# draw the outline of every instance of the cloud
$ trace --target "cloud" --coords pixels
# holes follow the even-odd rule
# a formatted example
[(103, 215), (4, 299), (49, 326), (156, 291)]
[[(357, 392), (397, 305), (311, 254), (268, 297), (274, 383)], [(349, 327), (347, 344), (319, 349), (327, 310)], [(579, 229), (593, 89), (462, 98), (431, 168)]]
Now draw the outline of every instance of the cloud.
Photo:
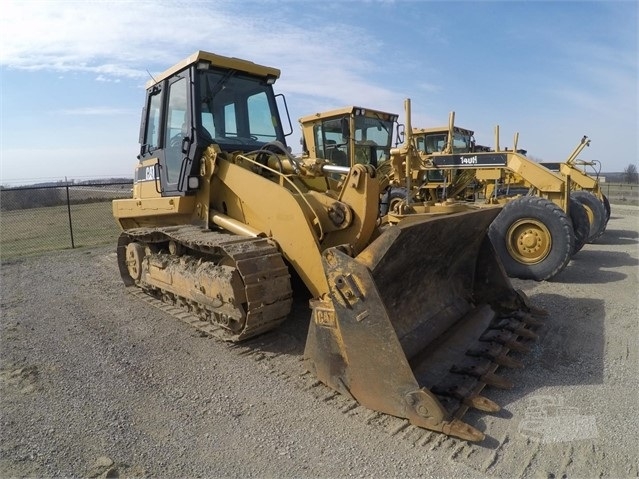
[[(199, 49), (277, 67), (283, 72), (275, 90), (287, 94), (294, 131), (298, 137), (297, 118), (310, 113), (353, 104), (403, 114), (403, 99), (411, 96), (415, 127), (445, 123), (448, 111), (456, 108), (461, 124), (486, 130), (490, 142), (492, 124), (513, 125), (550, 152), (565, 149), (566, 137), (580, 137), (586, 129), (598, 138), (633, 138), (637, 115), (637, 17), (627, 13), (629, 2), (562, 2), (537, 6), (535, 2), (503, 3), (498, 10), (486, 2), (429, 4), (427, 19), (422, 16), (425, 7), (419, 2), (220, 1), (28, 1), (4, 0), (0, 9), (0, 66), (5, 69), (54, 73), (56, 77), (72, 78), (80, 72), (100, 83), (120, 82), (122, 86), (139, 88), (148, 79)], [(128, 111), (97, 106), (62, 111), (64, 115), (122, 115)], [(619, 141), (601, 141), (601, 150), (614, 159), (623, 155), (613, 151)], [(556, 139), (545, 136), (550, 129), (561, 131)], [(636, 143), (630, 153), (636, 157)]]
[(442, 86), (433, 83), (421, 82), (420, 82), (416, 85), (418, 89), (419, 89), (429, 93), (434, 93), (438, 92), (442, 90)]
[(120, 83), (120, 78), (110, 78), (101, 74), (97, 76), (95, 80), (101, 82), (107, 82)]
[(3, 32), (3, 47), (0, 53), (0, 64), (14, 69), (93, 72), (114, 76), (137, 78), (147, 76), (142, 66), (152, 64), (171, 64), (174, 60), (173, 55), (204, 34), (199, 32), (219, 31), (222, 26), (230, 25), (230, 20), (222, 16), (198, 15), (195, 8), (175, 3), (127, 2), (117, 2), (29, 1), (4, 1), (0, 27)]
[[(559, 58), (564, 66), (563, 74), (548, 82), (548, 90), (554, 96), (569, 103), (575, 108), (610, 118), (621, 115), (631, 117), (636, 115), (638, 94), (637, 79), (637, 48), (631, 45), (622, 49), (615, 46), (592, 42), (575, 43), (568, 40), (561, 43), (563, 49)], [(575, 57), (574, 52), (581, 50), (588, 52), (587, 58)]]
[[(223, 55), (234, 56), (278, 67), (284, 72), (280, 84), (287, 92), (318, 97), (342, 105), (373, 98), (384, 103), (397, 100), (392, 89), (377, 83), (375, 73), (376, 66), (371, 60), (381, 49), (381, 40), (352, 25), (344, 25), (338, 21), (313, 23), (314, 19), (309, 12), (304, 25), (297, 25), (294, 19), (285, 19), (266, 4), (252, 3), (253, 12), (251, 16), (245, 14), (246, 5), (223, 2), (207, 3), (103, 2), (8, 1), (4, 5), (0, 28), (3, 32), (3, 47), (0, 53), (0, 66), (19, 70), (94, 73), (97, 81), (116, 81), (120, 79), (148, 79), (147, 68), (152, 74), (163, 70), (197, 49), (210, 49)], [(357, 44), (365, 45), (364, 54), (351, 46)]]

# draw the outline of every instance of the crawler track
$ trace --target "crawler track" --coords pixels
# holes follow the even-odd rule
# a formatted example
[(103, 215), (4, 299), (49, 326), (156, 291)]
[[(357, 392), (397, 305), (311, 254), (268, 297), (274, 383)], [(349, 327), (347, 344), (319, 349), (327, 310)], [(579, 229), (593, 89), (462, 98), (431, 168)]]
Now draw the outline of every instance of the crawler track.
[[(192, 226), (157, 228), (141, 228), (130, 230), (122, 234), (118, 243), (118, 264), (124, 283), (130, 288), (138, 288), (139, 293), (146, 292), (173, 306), (179, 306), (183, 314), (198, 318), (198, 322), (192, 324), (207, 333), (224, 340), (237, 341), (249, 338), (275, 328), (285, 320), (290, 310), (292, 294), (289, 272), (275, 244), (266, 238), (249, 238), (215, 232)], [(242, 298), (223, 299), (242, 311), (243, 315), (232, 328), (222, 320), (223, 316), (214, 305), (217, 299), (201, 295), (188, 297), (186, 290), (202, 288), (197, 283), (199, 278), (186, 270), (198, 267), (204, 263), (210, 264), (208, 271), (214, 277), (218, 269), (228, 275), (229, 265), (239, 274), (243, 287)], [(142, 278), (136, 281), (131, 277), (127, 262), (127, 246), (134, 241), (148, 250), (146, 254), (160, 263), (172, 262), (176, 268), (183, 267), (184, 277), (194, 282), (188, 288), (162, 287), (156, 282), (150, 284)], [(168, 254), (169, 243), (173, 243), (172, 248), (180, 253)]]

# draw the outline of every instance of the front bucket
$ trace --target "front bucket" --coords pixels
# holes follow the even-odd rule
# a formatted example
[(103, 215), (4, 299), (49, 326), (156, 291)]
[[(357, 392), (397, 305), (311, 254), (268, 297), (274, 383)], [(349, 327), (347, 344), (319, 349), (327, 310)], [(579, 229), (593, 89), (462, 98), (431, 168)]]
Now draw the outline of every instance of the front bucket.
[(365, 250), (354, 259), (337, 248), (330, 248), (323, 253), (323, 262), (330, 289), (329, 297), (311, 301), (313, 312), (305, 353), (309, 369), (325, 384), (351, 397), (367, 408), (408, 419), (415, 425), (473, 441), (483, 440), (484, 434), (459, 420), (469, 407), (487, 411), (497, 411), (499, 406), (479, 394), (486, 385), (509, 387), (510, 383), (494, 373), (499, 366), (521, 366), (507, 354), (512, 349), (525, 350), (521, 338), (534, 336), (531, 329), (538, 312), (528, 307), (524, 296), (513, 289), (496, 257), (486, 233), (491, 222), (500, 210), (486, 209), (424, 219), (410, 218), (389, 228)]

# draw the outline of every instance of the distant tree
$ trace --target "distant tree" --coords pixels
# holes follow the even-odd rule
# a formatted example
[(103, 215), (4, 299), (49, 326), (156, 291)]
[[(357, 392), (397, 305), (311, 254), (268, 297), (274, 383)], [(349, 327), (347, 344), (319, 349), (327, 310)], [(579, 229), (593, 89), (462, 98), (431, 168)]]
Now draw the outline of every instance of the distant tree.
[(633, 163), (630, 163), (624, 170), (624, 179), (626, 183), (639, 183), (639, 174), (637, 171), (637, 165)]
[(65, 204), (66, 199), (63, 195), (63, 190), (56, 188), (32, 188), (18, 189), (2, 189), (0, 195), (0, 210), (3, 211), (24, 209), (58, 205)]

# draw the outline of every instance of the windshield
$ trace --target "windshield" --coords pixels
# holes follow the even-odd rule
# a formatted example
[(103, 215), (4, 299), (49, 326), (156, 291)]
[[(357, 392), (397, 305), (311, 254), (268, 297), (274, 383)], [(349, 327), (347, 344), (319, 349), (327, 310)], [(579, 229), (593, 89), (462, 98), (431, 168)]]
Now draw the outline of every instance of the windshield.
[(285, 144), (279, 117), (272, 89), (263, 79), (249, 76), (233, 71), (223, 71), (208, 70), (199, 72), (199, 94), (200, 104), (198, 132), (203, 140), (218, 143), (223, 150), (234, 149), (255, 149), (267, 142), (278, 140)]
[(356, 163), (377, 165), (390, 157), (390, 150), (392, 138), (393, 122), (389, 120), (383, 120), (376, 117), (359, 116), (355, 116), (355, 159)]
[[(350, 166), (351, 157), (351, 144), (354, 144), (354, 162), (362, 164), (370, 164), (377, 167), (380, 162), (390, 158), (390, 149), (392, 138), (393, 120), (382, 120), (376, 117), (370, 117), (358, 115), (344, 115), (339, 117), (327, 119), (313, 126), (317, 152), (320, 157), (328, 159), (331, 163), (341, 166)], [(350, 120), (354, 118), (354, 140), (349, 142)]]
[[(429, 154), (443, 151), (447, 141), (448, 133), (436, 133), (432, 134), (421, 135), (416, 137), (417, 144), (417, 148), (421, 151)], [(471, 149), (471, 136), (456, 132), (455, 131), (453, 138), (453, 153), (468, 153)]]

